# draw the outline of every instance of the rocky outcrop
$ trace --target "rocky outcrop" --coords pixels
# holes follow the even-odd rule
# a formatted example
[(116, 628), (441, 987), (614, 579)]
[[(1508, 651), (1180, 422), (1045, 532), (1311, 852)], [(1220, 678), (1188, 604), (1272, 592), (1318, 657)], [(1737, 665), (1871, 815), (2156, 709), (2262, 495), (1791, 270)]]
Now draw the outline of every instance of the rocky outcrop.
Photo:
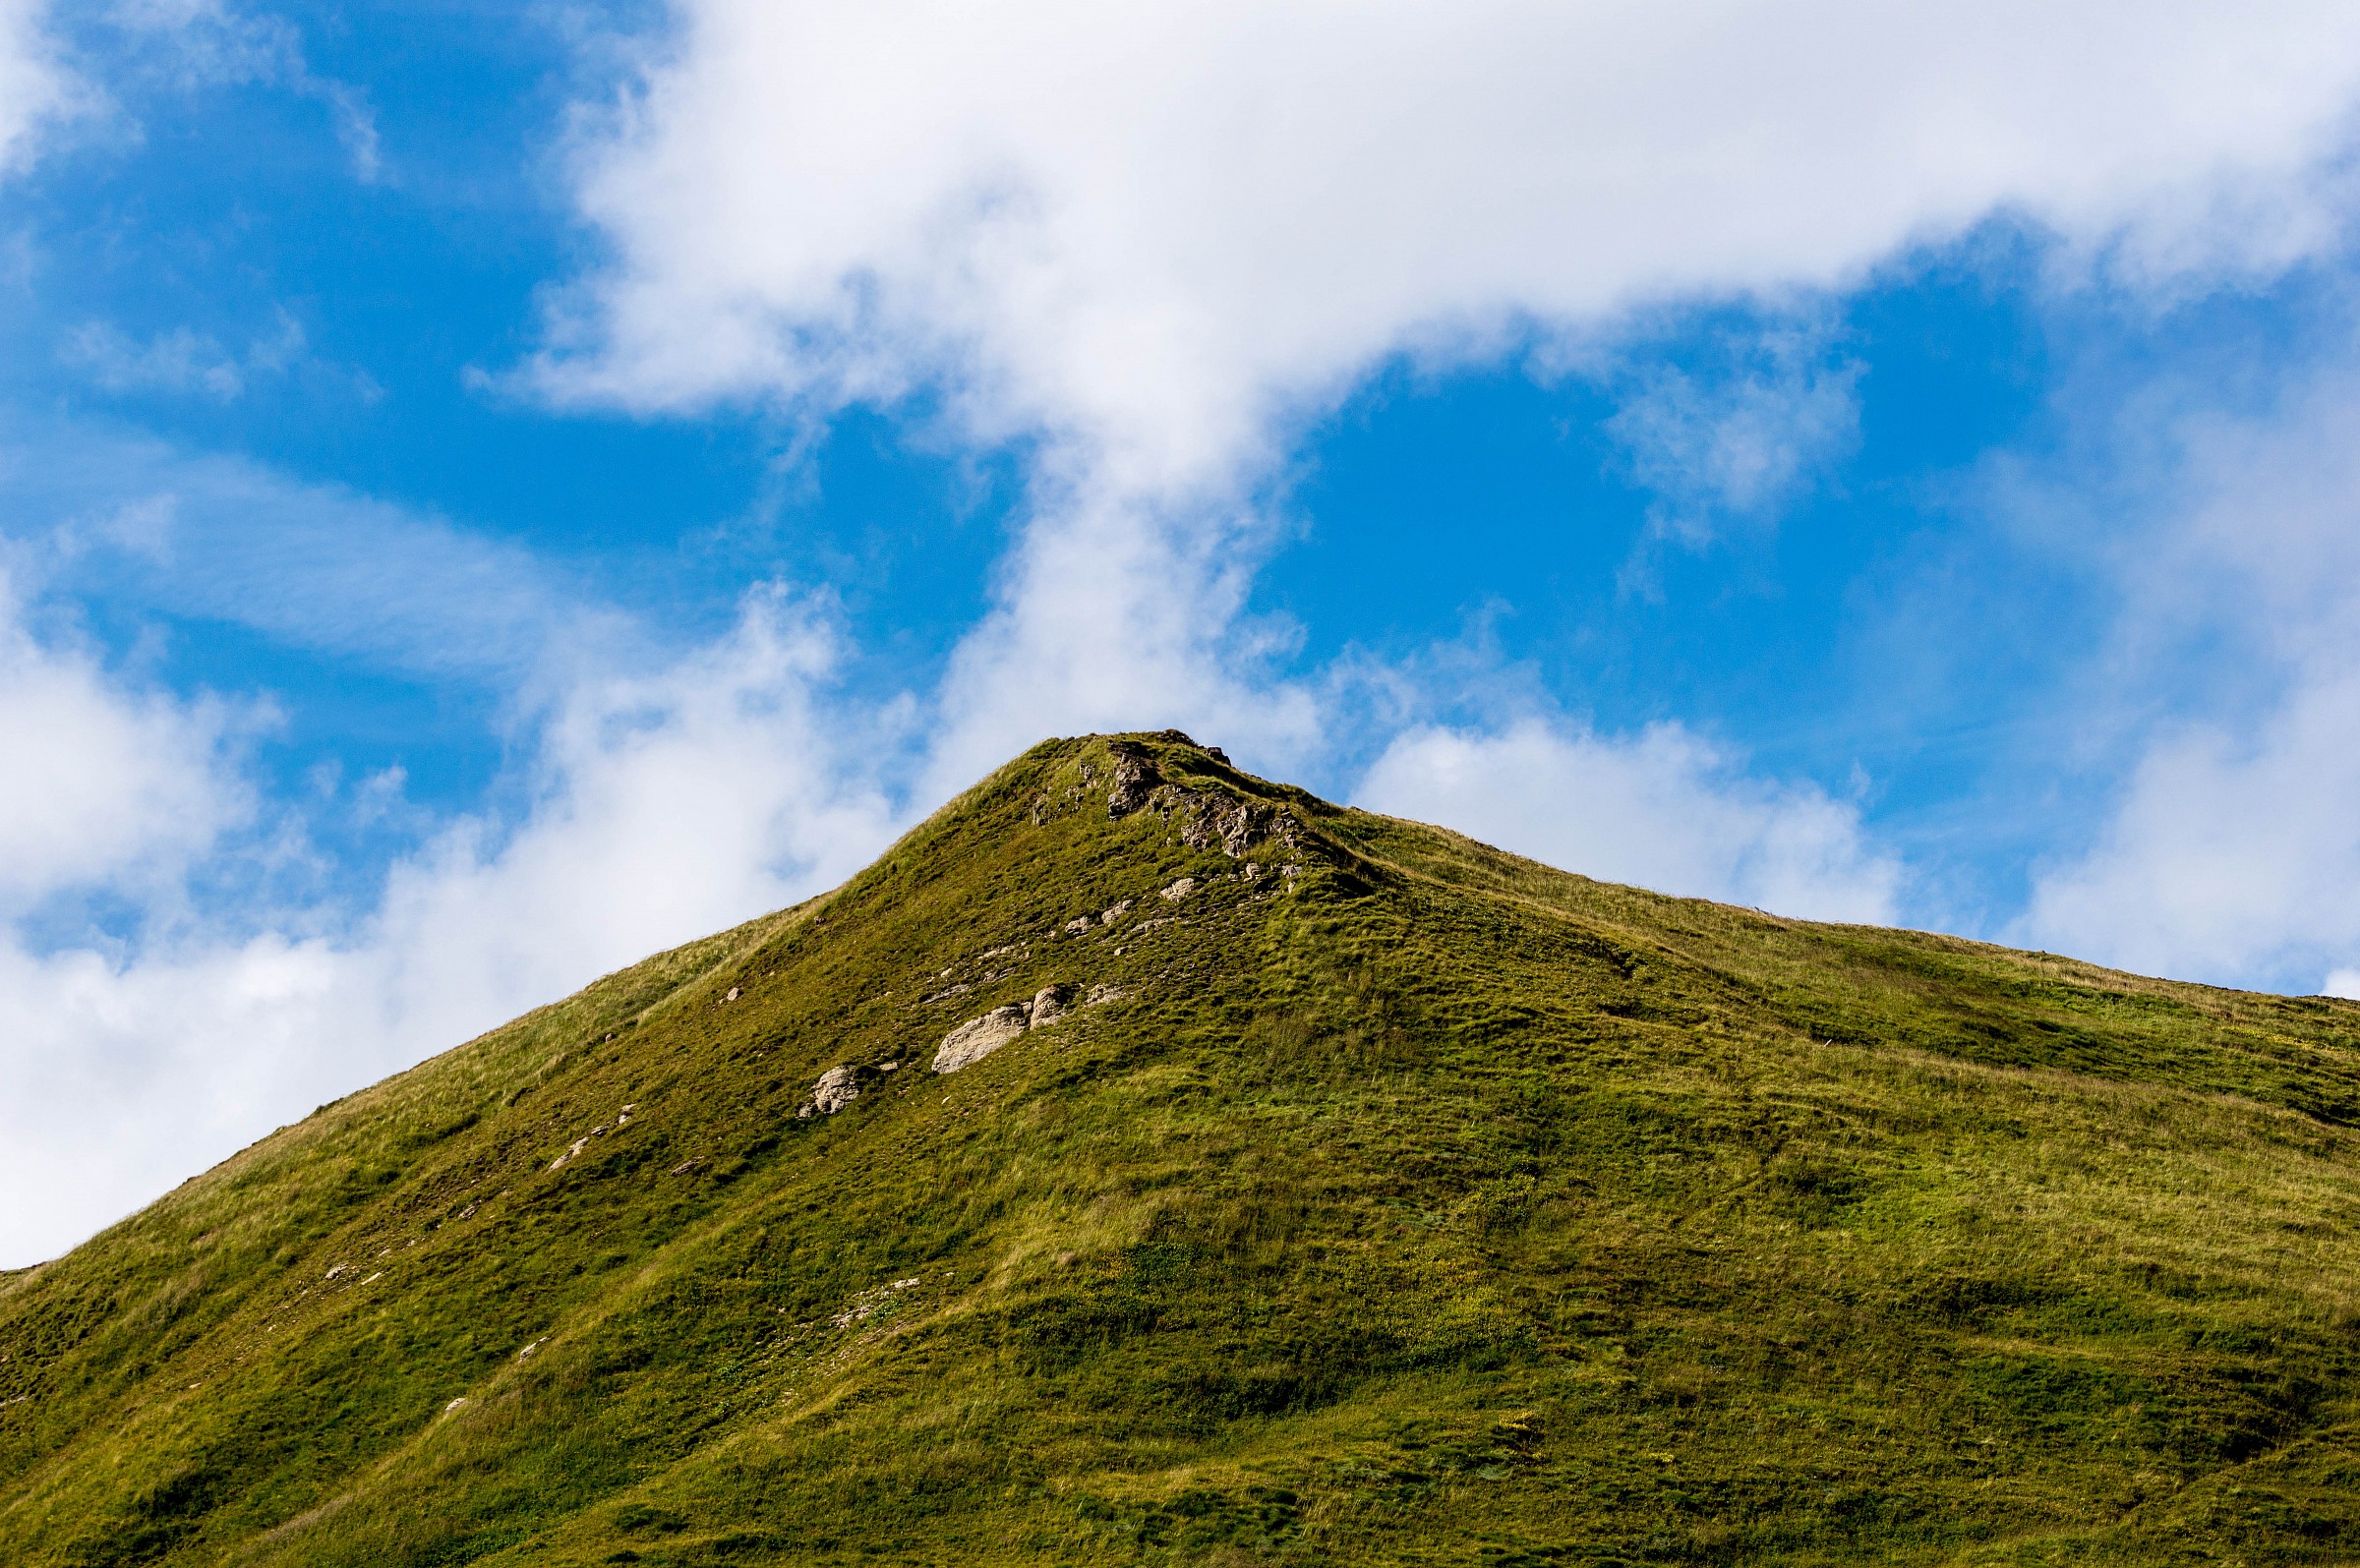
[(1200, 805), (1183, 820), (1179, 833), (1184, 843), (1202, 849), (1219, 848), (1234, 859), (1267, 839), (1277, 815), (1270, 808), (1255, 801), (1225, 801), (1216, 796), (1197, 796)]
[[(820, 1075), (810, 1096), (797, 1110), (797, 1118), (807, 1120), (817, 1115), (832, 1116), (859, 1097), (861, 1070), (851, 1065), (840, 1065), (829, 1069)], [(890, 1072), (895, 1064), (888, 1064), (878, 1071)]]
[(1150, 795), (1163, 782), (1150, 754), (1134, 743), (1116, 740), (1108, 745), (1112, 760), (1113, 777), (1108, 798), (1109, 820), (1117, 820), (1143, 809), (1149, 802)]
[(938, 1074), (954, 1073), (987, 1056), (1023, 1033), (1030, 1023), (1030, 1003), (1018, 1002), (1002, 1006), (950, 1031), (939, 1045), (931, 1070)]
[[(1030, 1029), (1051, 1026), (1071, 1013), (1077, 988), (1067, 984), (1055, 984), (1041, 988), (1031, 1000), (1007, 1004), (951, 1030), (940, 1043), (931, 1070), (937, 1074), (952, 1074), (991, 1054)], [(1122, 995), (1101, 984), (1091, 989), (1081, 1006), (1094, 1006)]]
[[(1224, 789), (1197, 790), (1164, 781), (1150, 752), (1134, 741), (1110, 741), (1112, 779), (1108, 796), (1108, 817), (1116, 821), (1150, 808), (1174, 824), (1183, 842), (1197, 849), (1219, 849), (1232, 858), (1243, 858), (1247, 851), (1273, 839), (1292, 847), (1297, 841), (1292, 818), (1266, 803), (1240, 798)], [(1218, 758), (1215, 748), (1199, 748)], [(1195, 744), (1178, 735), (1181, 743)]]
[(812, 1097), (812, 1108), (817, 1114), (832, 1115), (858, 1097), (857, 1071), (851, 1066), (837, 1066), (822, 1074), (815, 1086)]

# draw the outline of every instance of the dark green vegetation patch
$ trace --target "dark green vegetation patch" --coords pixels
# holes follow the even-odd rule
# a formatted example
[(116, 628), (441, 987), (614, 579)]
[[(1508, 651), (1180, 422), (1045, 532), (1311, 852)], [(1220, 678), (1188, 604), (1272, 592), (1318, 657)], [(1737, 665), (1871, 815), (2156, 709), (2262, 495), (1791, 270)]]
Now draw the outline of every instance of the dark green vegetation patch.
[[(982, 784), (836, 894), (644, 963), (284, 1130), (55, 1263), (0, 1279), (0, 1557), (13, 1564), (1452, 1563), (2331, 1563), (2360, 1561), (2359, 1007), (2172, 985), (1936, 936), (1800, 923), (1607, 886), (1258, 782), (1169, 734), (1045, 743)], [(1058, 985), (1067, 1011), (948, 1077), (928, 1070), (948, 1030)], [(854, 1068), (857, 1099), (800, 1116), (833, 1067)]]

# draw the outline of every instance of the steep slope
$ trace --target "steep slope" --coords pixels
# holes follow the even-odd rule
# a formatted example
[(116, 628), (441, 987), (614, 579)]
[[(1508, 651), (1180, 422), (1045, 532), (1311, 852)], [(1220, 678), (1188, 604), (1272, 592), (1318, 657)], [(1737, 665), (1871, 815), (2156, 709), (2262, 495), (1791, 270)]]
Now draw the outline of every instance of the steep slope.
[(0, 1281), (0, 1552), (10, 1564), (1766, 1562), (2348, 1562), (2360, 1555), (2360, 1007), (2173, 985), (1931, 935), (1801, 923), (1607, 886), (1247, 778), (1172, 733), (1047, 742), (976, 786), (836, 894), (644, 963), (282, 1131), (58, 1261)]

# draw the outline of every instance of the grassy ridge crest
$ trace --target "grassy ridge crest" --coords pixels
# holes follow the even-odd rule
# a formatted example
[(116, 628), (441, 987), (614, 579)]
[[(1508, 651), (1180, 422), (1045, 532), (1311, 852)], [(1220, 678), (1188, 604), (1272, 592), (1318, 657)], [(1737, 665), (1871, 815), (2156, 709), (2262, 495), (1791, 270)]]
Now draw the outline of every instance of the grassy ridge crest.
[[(1170, 731), (1044, 742), (950, 803), (836, 893), (645, 961), (278, 1132), (56, 1262), (0, 1279), (0, 1536), (22, 1563), (1412, 1562), (1722, 1563), (2347, 1562), (2360, 1556), (2360, 1007), (2180, 985), (1935, 935), (1807, 923), (1604, 884), (1258, 780)], [(1048, 986), (1067, 987), (1072, 1010), (950, 1077), (925, 1070), (949, 1028)], [(856, 1069), (861, 1095), (835, 1115), (796, 1115), (829, 1068)]]

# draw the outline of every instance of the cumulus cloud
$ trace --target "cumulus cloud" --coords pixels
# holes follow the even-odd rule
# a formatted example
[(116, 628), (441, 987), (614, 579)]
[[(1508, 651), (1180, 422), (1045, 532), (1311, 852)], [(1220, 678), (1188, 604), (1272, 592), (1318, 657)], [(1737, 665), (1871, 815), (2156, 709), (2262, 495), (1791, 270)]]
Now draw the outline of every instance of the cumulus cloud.
[[(893, 748), (895, 712), (848, 717), (823, 707), (835, 644), (824, 622), (782, 594), (761, 592), (730, 635), (655, 673), (584, 678), (566, 692), (539, 732), (522, 818), (461, 817), (392, 870), (381, 902), (357, 918), (306, 907), (262, 912), (263, 934), (235, 941), (205, 925), (169, 930), (129, 951), (84, 944), (38, 951), (17, 934), (0, 940), (0, 1074), (12, 1087), (0, 1109), (0, 1182), (16, 1198), (0, 1210), (0, 1265), (47, 1256), (274, 1126), (637, 958), (832, 886), (875, 853), (900, 824), (876, 782), (877, 757)], [(103, 800), (69, 830), (45, 877), (94, 876), (192, 831), (181, 793), (134, 788), (144, 773), (86, 750), (66, 760), (97, 765)], [(202, 716), (132, 702), (92, 671), (66, 665), (74, 723), (87, 729), (103, 717), (195, 776), (178, 789), (235, 797), (235, 769), (203, 747)], [(19, 665), (54, 671), (60, 658), (34, 649), (0, 673), (0, 716), (16, 713)], [(30, 800), (53, 817), (81, 781), (35, 778)]]
[(1262, 547), (1250, 516), (1198, 513), (1170, 516), (1115, 498), (1045, 507), (1005, 563), (1001, 602), (962, 642), (931, 704), (939, 720), (930, 742), (929, 792), (944, 796), (1045, 733), (1180, 726), (1214, 736), (1262, 766), (1278, 772), (1321, 754), (1325, 708), (1318, 692), (1271, 673), (1272, 657), (1290, 648), (1288, 628), (1248, 619), (1243, 607)]
[(1813, 785), (1767, 783), (1745, 775), (1740, 760), (1676, 725), (1659, 725), (1626, 738), (1528, 719), (1493, 731), (1420, 726), (1396, 736), (1355, 790), (1355, 803), (1387, 814), (1447, 824), (1486, 842), (1598, 879), (1750, 905), (1797, 917), (1889, 923), (1900, 880), (1899, 865), (1869, 844), (1856, 809)]
[(973, 7), (927, 0), (846, 8), (750, 0), (681, 0), (636, 89), (580, 152), (579, 203), (613, 244), (613, 262), (574, 291), (537, 375), (552, 393), (668, 409), (743, 396), (828, 405), (942, 386), (976, 438), (1039, 436), (1081, 446), (1117, 483), (1165, 494), (1213, 481), (1266, 454), (1285, 413), (1332, 397), (1386, 355), (1495, 353), (1519, 321), (1584, 323), (1638, 302), (1843, 283), (1896, 250), (2011, 210), (2092, 247), (2134, 252), (2147, 271), (2281, 261), (2333, 229), (2322, 185), (2360, 81), (2360, 14), (2328, 0), (2255, 6), (1987, 3), (1912, 6), (1715, 0), (1643, 8), (1399, 0), (1358, 8), (1166, 0), (1143, 5)]
[(534, 806), (523, 826), (504, 834), (488, 821), (462, 821), (392, 876), (375, 937), (384, 948), (477, 998), (561, 994), (587, 976), (842, 882), (883, 846), (897, 820), (879, 781), (900, 742), (897, 709), (865, 712), (825, 704), (823, 686), (838, 652), (825, 622), (774, 590), (757, 591), (733, 634), (652, 674), (589, 678), (567, 691), (541, 734)]

